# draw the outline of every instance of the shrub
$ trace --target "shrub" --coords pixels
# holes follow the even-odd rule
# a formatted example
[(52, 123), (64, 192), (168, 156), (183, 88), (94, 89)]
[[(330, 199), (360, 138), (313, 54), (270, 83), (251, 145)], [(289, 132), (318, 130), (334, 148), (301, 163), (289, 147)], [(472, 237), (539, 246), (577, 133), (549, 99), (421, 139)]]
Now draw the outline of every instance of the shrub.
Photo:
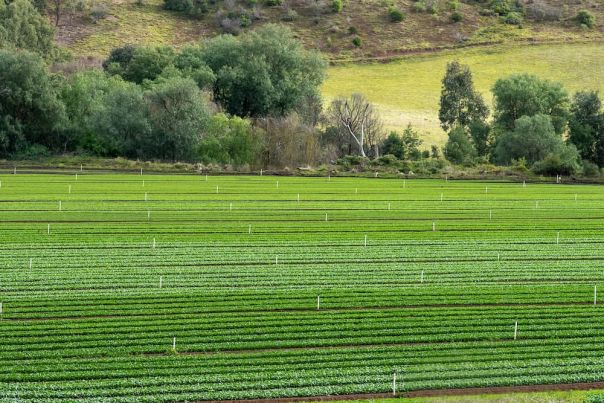
[(455, 127), (449, 134), (449, 138), (445, 146), (444, 153), (446, 158), (450, 161), (457, 164), (471, 164), (476, 156), (476, 151), (469, 139), (469, 138), (464, 129), (460, 127)]
[(298, 15), (296, 11), (292, 9), (288, 9), (282, 16), (281, 19), (284, 21), (288, 21), (290, 22), (295, 20), (296, 18), (297, 20)]
[(452, 11), (456, 11), (460, 8), (459, 7), (460, 4), (458, 0), (450, 0), (448, 4), (450, 10)]
[(177, 11), (181, 12), (187, 15), (194, 17), (199, 17), (205, 14), (208, 10), (208, 4), (206, 0), (164, 0), (164, 8), (168, 10)]
[(348, 29), (348, 33), (352, 35), (356, 35), (358, 33), (358, 29), (354, 26), (350, 26)]
[(395, 7), (390, 7), (388, 11), (389, 17), (392, 22), (400, 22), (404, 20), (405, 16), (405, 15), (402, 11)]
[(439, 5), (437, 1), (435, 0), (428, 4), (428, 6), (427, 10), (430, 14), (434, 15), (438, 14), (439, 10)]
[(362, 40), (359, 36), (355, 36), (357, 37), (353, 38), (352, 42), (355, 47), (360, 47), (362, 44)]
[(463, 20), (463, 15), (458, 11), (454, 11), (451, 15), (450, 17), (451, 21), (455, 23), (460, 22)]
[(583, 174), (584, 176), (591, 177), (599, 177), (600, 175), (600, 171), (598, 165), (592, 162), (585, 160), (582, 161)]
[(592, 13), (587, 10), (579, 10), (575, 18), (577, 22), (579, 25), (584, 26), (588, 28), (593, 28), (595, 25), (595, 17)]
[(265, 5), (271, 7), (277, 6), (281, 5), (282, 1), (283, 0), (265, 0)]
[(505, 23), (511, 25), (518, 25), (522, 24), (523, 18), (521, 14), (517, 12), (511, 12), (506, 15), (505, 14), (504, 21)]
[(332, 0), (331, 5), (332, 11), (336, 12), (337, 13), (341, 12), (343, 8), (343, 0)]
[(579, 157), (578, 151), (574, 145), (565, 145), (559, 152), (548, 154), (543, 160), (536, 162), (533, 166), (533, 171), (538, 174), (551, 175), (563, 174), (568, 175), (578, 172), (580, 168), (578, 161)]
[(424, 0), (420, 0), (413, 4), (413, 7), (414, 11), (419, 12), (426, 12), (427, 10), (427, 5), (425, 1)]

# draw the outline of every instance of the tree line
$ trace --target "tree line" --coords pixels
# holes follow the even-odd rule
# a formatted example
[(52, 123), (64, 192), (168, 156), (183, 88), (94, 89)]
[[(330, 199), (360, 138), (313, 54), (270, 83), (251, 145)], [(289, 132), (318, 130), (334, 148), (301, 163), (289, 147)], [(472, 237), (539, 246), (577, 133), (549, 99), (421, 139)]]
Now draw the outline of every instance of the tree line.
[(443, 79), (439, 113), (442, 128), (449, 134), (445, 148), (422, 149), (421, 134), (412, 126), (386, 134), (378, 110), (361, 94), (335, 98), (325, 109), (319, 90), (326, 73), (326, 63), (319, 53), (305, 49), (288, 28), (269, 24), (239, 36), (221, 35), (177, 50), (167, 46), (124, 46), (114, 49), (98, 68), (77, 68), (53, 42), (53, 28), (29, 0), (15, 0), (9, 4), (0, 1), (0, 157), (20, 159), (67, 153), (149, 160), (183, 161), (231, 165), (237, 168), (248, 166), (293, 167), (337, 162), (345, 165), (373, 160), (385, 165), (395, 161), (431, 160), (442, 166), (443, 157), (456, 164), (471, 165), (487, 162), (520, 167), (542, 173), (569, 173), (595, 171), (604, 164), (604, 119), (598, 94), (592, 91), (578, 92), (572, 99), (561, 85), (529, 75), (515, 75), (498, 80), (493, 87), (494, 104), (492, 114), (473, 84), (470, 69), (456, 62), (449, 63)]

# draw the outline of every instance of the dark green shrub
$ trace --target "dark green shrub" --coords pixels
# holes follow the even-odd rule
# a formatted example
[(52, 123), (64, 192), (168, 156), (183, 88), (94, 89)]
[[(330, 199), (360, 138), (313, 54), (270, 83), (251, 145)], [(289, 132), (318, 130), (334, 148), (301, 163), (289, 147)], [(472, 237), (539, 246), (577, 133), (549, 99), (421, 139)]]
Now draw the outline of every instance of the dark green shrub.
[(523, 18), (521, 14), (517, 12), (511, 12), (506, 15), (505, 14), (504, 21), (505, 23), (511, 25), (518, 25), (522, 24), (523, 20)]
[(454, 11), (451, 15), (450, 17), (451, 21), (455, 23), (460, 22), (463, 20), (463, 15), (458, 11)]
[(580, 10), (577, 14), (575, 18), (575, 19), (579, 25), (584, 26), (588, 28), (593, 28), (595, 25), (595, 17), (592, 13), (587, 10)]
[(348, 29), (348, 33), (352, 35), (356, 35), (358, 32), (357, 28), (353, 26), (350, 26)]
[(406, 16), (405, 15), (402, 11), (395, 7), (390, 7), (388, 12), (390, 20), (393, 22), (400, 22), (404, 20)]
[(282, 4), (282, 0), (265, 0), (265, 5), (271, 7), (278, 6)]
[(343, 8), (343, 0), (332, 0), (331, 6), (332, 10), (333, 11), (337, 13), (341, 12)]
[(355, 36), (357, 37), (353, 38), (352, 42), (355, 47), (360, 47), (362, 44), (362, 40), (359, 36)]

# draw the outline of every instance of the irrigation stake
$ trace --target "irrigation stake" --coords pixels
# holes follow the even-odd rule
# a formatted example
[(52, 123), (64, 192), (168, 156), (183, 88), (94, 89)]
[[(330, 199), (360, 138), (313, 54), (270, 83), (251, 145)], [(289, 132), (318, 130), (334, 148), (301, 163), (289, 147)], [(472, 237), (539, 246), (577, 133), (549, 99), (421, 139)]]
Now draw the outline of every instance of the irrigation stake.
[(597, 285), (594, 285), (594, 306), (596, 306), (597, 302)]
[(489, 193), (488, 192), (488, 186), (485, 186), (485, 194)]
[(260, 169), (260, 176), (263, 176), (263, 169)]
[(523, 181), (523, 188), (526, 188), (526, 181)]
[(80, 172), (84, 171), (83, 170), (83, 166), (84, 165), (80, 164)]
[(59, 201), (59, 211), (62, 211), (62, 203), (63, 202)]
[(442, 203), (443, 199), (443, 193), (441, 193), (440, 196), (440, 200)]
[(403, 183), (403, 188), (406, 188), (406, 180), (404, 180)]
[(514, 340), (518, 339), (517, 338), (518, 324), (517, 320), (515, 323), (514, 330)]
[(358, 194), (358, 188), (355, 188), (355, 194)]
[(500, 253), (498, 253), (497, 256), (497, 260), (500, 261)]
[(279, 188), (279, 181), (276, 182), (276, 187)]
[(47, 227), (47, 234), (50, 235), (50, 224), (48, 224)]
[(535, 208), (538, 209), (539, 207), (539, 203), (540, 202), (536, 201)]
[(145, 180), (142, 181), (142, 185), (144, 188), (145, 184)]
[(493, 219), (492, 218), (492, 210), (489, 210), (489, 220)]
[(208, 176), (206, 173), (205, 177), (205, 181), (208, 181)]
[(147, 215), (148, 222), (150, 219), (150, 210), (148, 210)]
[(3, 302), (0, 302), (0, 315), (4, 314), (3, 313)]
[(275, 258), (275, 265), (278, 265), (278, 255), (276, 255)]
[(329, 172), (328, 177), (328, 181), (331, 181), (331, 176)]
[(159, 284), (159, 288), (161, 289), (163, 285), (163, 276), (160, 276)]
[(298, 192), (297, 197), (297, 202), (300, 202), (300, 195)]
[(176, 348), (176, 337), (173, 337), (173, 344), (172, 348), (175, 352)]
[(397, 375), (396, 370), (393, 374), (393, 396), (396, 396), (396, 387)]
[(365, 235), (364, 240), (364, 247), (367, 247), (367, 235)]
[(320, 295), (318, 295), (317, 298), (317, 310), (320, 310)]
[[(575, 201), (577, 201), (577, 194), (575, 194)], [(0, 185), (1, 187), (1, 182)]]
[(434, 221), (432, 224), (432, 231), (436, 231), (436, 225)]
[(144, 175), (143, 174), (143, 168), (141, 168), (140, 171), (140, 176)]
[(248, 228), (248, 234), (251, 234), (251, 230), (252, 228), (251, 223)]
[(232, 211), (233, 204), (231, 202), (229, 205), (229, 211)]
[(156, 247), (156, 238), (153, 238), (153, 242), (152, 247), (154, 250)]
[(2, 182), (0, 179), (0, 189), (2, 186)]
[(329, 221), (328, 220), (328, 215), (329, 214), (325, 213), (325, 222)]
[(421, 271), (420, 282), (423, 283), (424, 281), (424, 272), (423, 270)]
[(388, 206), (388, 210), (391, 210), (391, 204), (389, 201)]
[(148, 199), (148, 195), (146, 191), (144, 195), (144, 200), (147, 201)]
[(32, 268), (33, 260), (31, 257), (29, 260), (29, 267), (30, 271)]
[(557, 232), (556, 243), (557, 244), (559, 244), (560, 236), (560, 232)]
[(375, 172), (375, 178), (379, 177), (378, 176), (378, 172)]
[(78, 179), (78, 175), (76, 172), (75, 177), (76, 182)]
[(220, 187), (216, 186), (216, 191), (217, 195), (219, 192), (219, 188)]
[(16, 176), (17, 170), (16, 165), (14, 168), (14, 173)]

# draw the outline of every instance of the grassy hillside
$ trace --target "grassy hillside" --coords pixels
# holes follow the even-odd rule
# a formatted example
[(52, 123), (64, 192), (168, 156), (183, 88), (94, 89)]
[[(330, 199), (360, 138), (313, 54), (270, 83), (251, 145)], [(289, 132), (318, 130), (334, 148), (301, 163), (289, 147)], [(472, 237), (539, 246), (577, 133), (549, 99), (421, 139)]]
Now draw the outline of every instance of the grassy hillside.
[[(436, 49), (475, 44), (528, 41), (590, 40), (604, 37), (604, 19), (601, 0), (581, 0), (570, 4), (556, 0), (526, 0), (525, 8), (529, 9), (537, 4), (559, 12), (556, 21), (540, 22), (528, 17), (521, 26), (504, 24), (501, 17), (484, 15), (489, 9), (489, 1), (460, 3), (458, 11), (464, 20), (456, 23), (451, 21), (451, 0), (421, 0), (435, 6), (435, 14), (425, 11), (416, 11), (415, 0), (346, 0), (342, 12), (336, 13), (331, 10), (331, 0), (284, 0), (280, 6), (268, 7), (263, 0), (216, 0), (205, 15), (200, 18), (191, 18), (177, 12), (165, 11), (162, 0), (105, 0), (103, 16), (93, 23), (90, 16), (93, 3), (79, 0), (77, 9), (64, 17), (58, 28), (58, 41), (79, 56), (104, 57), (112, 48), (126, 43), (167, 44), (179, 45), (225, 31), (223, 23), (225, 16), (252, 15), (250, 29), (269, 22), (280, 22), (289, 26), (308, 47), (318, 49), (335, 59), (353, 59), (371, 57), (386, 57), (411, 51)], [(589, 9), (596, 17), (596, 26), (592, 29), (581, 29), (573, 19), (578, 9)], [(390, 22), (388, 10), (393, 5), (407, 15), (403, 22)], [(356, 48), (351, 41), (356, 35), (362, 39), (362, 46)]]
[(604, 70), (601, 63), (604, 58), (604, 47), (602, 43), (483, 48), (460, 50), (429, 55), (406, 57), (398, 61), (389, 63), (348, 64), (331, 67), (323, 91), (327, 98), (358, 92), (366, 94), (371, 101), (377, 103), (388, 128), (400, 128), (408, 123), (415, 125), (425, 132), (426, 145), (433, 144), (443, 144), (446, 139), (445, 135), (439, 127), (438, 116), (438, 105), (442, 75), (444, 74), (446, 63), (455, 59), (467, 64), (472, 68), (477, 89), (491, 102), (490, 88), (498, 78), (517, 72), (527, 72), (536, 74), (542, 77), (562, 82), (570, 92), (582, 89), (597, 89), (604, 92)]

